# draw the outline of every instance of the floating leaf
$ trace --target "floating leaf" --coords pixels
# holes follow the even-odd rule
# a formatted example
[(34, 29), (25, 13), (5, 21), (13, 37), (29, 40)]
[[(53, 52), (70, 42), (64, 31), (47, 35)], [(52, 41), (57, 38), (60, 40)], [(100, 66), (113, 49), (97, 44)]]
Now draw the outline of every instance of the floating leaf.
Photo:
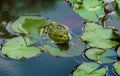
[(29, 32), (35, 29), (37, 29), (41, 30), (39, 29), (49, 24), (50, 23), (49, 20), (42, 18), (44, 17), (32, 16), (21, 16), (14, 22), (13, 22), (11, 26), (14, 31), (18, 33), (22, 33), (26, 34), (31, 33)]
[(106, 49), (111, 48), (119, 44), (119, 43), (115, 41), (111, 41), (110, 39), (114, 39), (116, 37), (112, 30), (113, 29), (105, 29), (100, 25), (93, 23), (86, 23), (85, 28), (84, 27), (85, 31), (82, 36), (81, 39), (84, 41), (88, 43), (88, 45), (91, 45), (89, 46), (94, 47)]
[(41, 53), (41, 49), (37, 47), (32, 46), (32, 47), (27, 46), (33, 43), (33, 41), (32, 40), (26, 37), (22, 38), (24, 37), (17, 37), (12, 39), (11, 39), (6, 43), (5, 44), (2, 49), (2, 54), (3, 54), (11, 58), (16, 59), (21, 59), (25, 58), (25, 59), (34, 57), (35, 56)]
[(11, 26), (14, 31), (21, 34), (22, 32), (22, 34), (26, 34), (31, 38), (38, 41), (40, 39), (40, 35), (39, 35), (42, 28), (47, 25), (50, 24), (50, 20), (46, 19), (42, 17), (34, 16), (20, 16)]
[(118, 10), (120, 13), (120, 4), (120, 0), (116, 0), (114, 1), (118, 4), (118, 8), (119, 10)]
[(97, 69), (101, 66), (99, 64), (95, 63), (82, 63), (82, 64), (78, 66), (76, 70), (73, 72), (73, 76), (105, 76), (106, 72), (106, 68), (103, 68)]
[(120, 58), (120, 46), (117, 50), (117, 53)]
[(103, 1), (99, 0), (83, 0), (82, 4), (81, 1), (82, 0), (78, 0), (76, 1), (70, 0), (70, 1), (73, 5), (73, 7), (74, 11), (80, 15), (81, 17), (86, 19), (90, 21), (96, 21), (96, 23), (99, 19), (99, 18), (104, 16), (105, 15), (103, 5), (104, 5)]
[(81, 41), (78, 40), (80, 39), (73, 37), (75, 38), (72, 38), (71, 42), (67, 44), (56, 45), (56, 44), (49, 42), (47, 42), (44, 46), (45, 50), (51, 54), (51, 55), (55, 56), (68, 57), (77, 56), (81, 54), (84, 50), (85, 46), (84, 47), (85, 44)]
[(68, 0), (71, 2), (78, 3), (82, 2), (82, 0)]
[(95, 48), (90, 48), (92, 49), (88, 49), (85, 53), (86, 56), (90, 59), (100, 63), (108, 63), (116, 61), (114, 60), (116, 59), (113, 59), (111, 58), (115, 56), (117, 60), (116, 52), (114, 50), (110, 49), (111, 50), (106, 50)]
[(40, 29), (49, 24), (50, 24), (49, 20), (45, 19), (41, 17), (39, 19), (35, 18), (37, 19), (29, 18), (25, 18), (25, 22), (26, 23), (22, 24), (22, 27), (28, 31), (31, 31), (35, 29)]
[(91, 47), (95, 47), (99, 48), (108, 49), (113, 47), (119, 44), (118, 42), (109, 40), (101, 39), (97, 39), (99, 40), (96, 40), (92, 42), (88, 43)]
[(118, 61), (114, 63), (114, 69), (117, 74), (120, 75), (120, 61)]

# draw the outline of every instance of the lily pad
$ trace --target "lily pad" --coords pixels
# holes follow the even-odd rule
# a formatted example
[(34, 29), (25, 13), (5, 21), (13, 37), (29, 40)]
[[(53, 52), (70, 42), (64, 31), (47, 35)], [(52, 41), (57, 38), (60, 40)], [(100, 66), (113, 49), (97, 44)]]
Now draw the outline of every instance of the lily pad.
[(117, 53), (120, 58), (120, 46), (117, 50)]
[(118, 8), (119, 10), (118, 10), (120, 14), (120, 1), (120, 0), (116, 0), (114, 1), (118, 4)]
[(108, 63), (116, 61), (114, 60), (116, 59), (112, 59), (114, 56), (117, 60), (117, 55), (116, 57), (117, 53), (112, 49), (108, 50), (106, 50), (95, 48), (90, 48), (92, 49), (88, 49), (85, 53), (86, 56), (90, 59), (95, 61), (99, 63)]
[(100, 25), (93, 23), (86, 23), (85, 28), (84, 27), (85, 32), (83, 34), (81, 38), (83, 41), (87, 42), (90, 47), (94, 47), (98, 48), (107, 49), (111, 48), (119, 44), (118, 42), (110, 40), (116, 38), (117, 36), (113, 33), (112, 29), (105, 29)]
[(84, 63), (86, 62), (83, 63), (77, 67), (77, 69), (73, 72), (73, 76), (105, 76), (106, 72), (106, 68), (102, 67), (104, 68), (100, 68), (99, 69), (100, 65), (96, 63), (86, 63), (88, 62)]
[(42, 18), (41, 16), (39, 19), (25, 18), (25, 23), (21, 26), (28, 31), (30, 31), (36, 29), (40, 29), (44, 27), (45, 27), (45, 26), (50, 24), (50, 20)]
[(5, 44), (2, 49), (2, 54), (3, 54), (8, 57), (14, 59), (26, 59), (31, 58), (40, 54), (41, 52), (41, 48), (39, 47), (35, 47), (33, 46), (29, 47), (30, 44), (34, 43), (32, 40), (26, 37), (22, 38), (24, 37), (18, 37), (11, 39), (6, 43)]
[(49, 25), (51, 21), (42, 17), (36, 16), (20, 16), (16, 21), (12, 23), (11, 28), (16, 32), (20, 34), (25, 34), (29, 36), (31, 38), (37, 41), (40, 39), (40, 35), (39, 35), (42, 28), (45, 26)]
[(114, 63), (114, 69), (117, 74), (120, 75), (120, 61), (118, 61)]
[(43, 47), (44, 47), (47, 52), (54, 56), (67, 57), (78, 56), (79, 55), (84, 51), (85, 47), (85, 42), (84, 44), (81, 40), (80, 42), (79, 39), (74, 37), (75, 38), (73, 38), (70, 40), (72, 41), (67, 44), (56, 45), (55, 43), (51, 43), (50, 41), (45, 43)]
[(68, 0), (71, 2), (78, 3), (82, 2), (82, 0)]
[(34, 16), (20, 16), (16, 21), (12, 23), (11, 27), (15, 32), (19, 33), (28, 34), (32, 31), (36, 29), (37, 29), (41, 30), (39, 29), (49, 24), (50, 22), (50, 21), (42, 17)]
[(104, 7), (104, 2), (101, 0), (83, 0), (81, 4), (81, 0), (77, 0), (77, 2), (72, 0), (69, 1), (73, 4), (73, 8), (75, 12), (81, 16), (81, 17), (90, 21), (94, 21), (97, 22), (100, 20), (98, 19), (102, 17), (106, 14), (104, 12), (104, 8), (103, 5)]

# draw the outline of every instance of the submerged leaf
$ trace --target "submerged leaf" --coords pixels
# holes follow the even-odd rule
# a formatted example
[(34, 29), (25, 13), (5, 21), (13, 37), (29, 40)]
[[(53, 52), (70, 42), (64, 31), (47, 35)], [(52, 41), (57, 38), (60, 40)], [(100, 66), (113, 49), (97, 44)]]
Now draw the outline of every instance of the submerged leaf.
[(117, 74), (120, 75), (120, 61), (118, 61), (114, 63), (114, 69)]
[(106, 23), (107, 26), (109, 27), (110, 26), (114, 27), (119, 30), (120, 28), (119, 24), (120, 26), (120, 15), (119, 17), (117, 13), (113, 13), (113, 14), (109, 16), (109, 18)]
[(82, 63), (82, 64), (78, 66), (76, 70), (73, 72), (73, 76), (105, 76), (106, 72), (106, 68), (103, 68), (97, 69), (101, 66), (99, 64), (95, 63)]
[(82, 0), (84, 1), (79, 0), (75, 1), (75, 0), (74, 1), (72, 0), (69, 1), (73, 4), (73, 7), (74, 11), (80, 15), (81, 17), (86, 19), (90, 21), (94, 21), (98, 22), (99, 18), (104, 16), (105, 15), (103, 6), (104, 4), (102, 0)]
[(81, 41), (79, 41), (79, 39), (74, 37), (74, 38), (71, 39), (71, 42), (67, 43), (68, 44), (63, 44), (57, 45), (53, 43), (49, 42), (46, 42), (44, 45), (45, 50), (50, 53), (50, 54), (54, 56), (67, 57), (77, 56), (81, 54), (84, 50), (85, 46), (84, 47), (85, 44)]
[[(115, 60), (109, 57), (113, 57), (116, 56), (116, 52), (114, 50), (110, 49), (111, 50), (106, 50), (95, 48), (90, 48), (92, 49), (88, 49), (85, 53), (86, 56), (90, 59), (100, 63), (108, 63), (116, 61)], [(116, 58), (117, 60), (117, 57)]]
[(89, 46), (98, 48), (107, 49), (111, 48), (119, 44), (118, 42), (110, 40), (111, 39), (113, 39), (117, 36), (113, 33), (112, 29), (105, 29), (100, 25), (93, 23), (86, 23), (85, 28), (84, 27), (85, 31), (82, 36), (81, 39), (86, 42), (87, 42)]
[(41, 53), (41, 49), (38, 47), (33, 47), (35, 46), (30, 47), (28, 46), (34, 42), (30, 39), (26, 37), (22, 38), (24, 37), (17, 37), (12, 39), (11, 39), (6, 43), (5, 44), (2, 49), (2, 54), (3, 54), (11, 58), (16, 59), (24, 59), (22, 58), (26, 59), (31, 58), (35, 56), (36, 56)]

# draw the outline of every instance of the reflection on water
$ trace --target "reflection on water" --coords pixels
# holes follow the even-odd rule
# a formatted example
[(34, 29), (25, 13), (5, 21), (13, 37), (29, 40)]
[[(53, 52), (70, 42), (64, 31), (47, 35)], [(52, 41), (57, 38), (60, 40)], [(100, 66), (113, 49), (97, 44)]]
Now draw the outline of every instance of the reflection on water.
[(69, 76), (70, 73), (74, 67), (75, 66), (78, 64), (71, 58), (56, 58), (45, 53), (44, 53), (38, 57), (31, 59), (23, 61), (21, 60), (22, 61), (17, 61), (9, 59), (5, 59), (0, 57), (0, 76)]
[[(71, 9), (68, 4), (61, 0), (25, 0), (0, 0), (0, 27), (2, 28), (1, 31), (1, 35), (6, 38), (4, 38), (0, 39), (0, 40), (8, 38), (4, 36), (10, 35), (9, 34), (8, 32), (4, 32), (6, 31), (5, 26), (8, 25), (17, 17), (21, 15), (41, 15), (47, 18), (49, 18), (53, 20), (59, 22), (57, 23), (66, 24), (70, 29), (70, 27), (75, 29), (71, 29), (69, 30), (74, 30), (78, 29), (81, 31), (80, 27), (81, 28), (80, 24), (82, 24), (82, 22), (81, 18), (74, 13)], [(54, 57), (46, 53), (43, 53), (39, 56), (28, 60), (18, 61), (5, 58), (2, 57), (4, 56), (0, 56), (0, 76), (69, 76), (69, 75), (73, 69), (78, 63), (73, 60), (74, 58), (75, 57), (68, 58), (64, 58)], [(70, 48), (67, 45), (66, 49)], [(4, 42), (0, 41), (1, 44)], [(79, 56), (77, 57), (81, 59)], [(79, 23), (76, 22), (79, 21)], [(67, 18), (68, 17), (70, 18)], [(8, 23), (9, 21), (9, 24)]]
[[(19, 65), (18, 62), (15, 61), (13, 62), (0, 57), (0, 76), (22, 76), (21, 73), (22, 75), (20, 66), (17, 66)], [(18, 65), (16, 65), (16, 64), (17, 64)], [(19, 69), (18, 70), (18, 68), (19, 68)]]
[(13, 19), (15, 17), (17, 17), (21, 15), (29, 15), (30, 13), (30, 15), (34, 14), (38, 14), (39, 12), (39, 15), (42, 10), (47, 10), (52, 8), (53, 10), (54, 8), (54, 6), (56, 1), (54, 0), (18, 0), (20, 1), (16, 0), (0, 0), (0, 26), (4, 26), (4, 24), (5, 24), (9, 21)]

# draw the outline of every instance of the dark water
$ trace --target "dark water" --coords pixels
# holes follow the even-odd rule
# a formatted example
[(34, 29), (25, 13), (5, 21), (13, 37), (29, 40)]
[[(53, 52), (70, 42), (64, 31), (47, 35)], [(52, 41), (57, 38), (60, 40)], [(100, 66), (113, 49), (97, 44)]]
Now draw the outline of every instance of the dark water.
[[(0, 28), (1, 28), (4, 29), (8, 22), (13, 21), (15, 18), (20, 16), (21, 15), (42, 15), (43, 17), (50, 18), (50, 19), (59, 23), (67, 25), (74, 33), (78, 35), (78, 36), (82, 34), (82, 29), (84, 20), (81, 18), (70, 8), (69, 3), (65, 2), (62, 0), (19, 0), (21, 1), (15, 0), (3, 0), (5, 1), (0, 1)], [(54, 57), (46, 53), (43, 53), (39, 56), (35, 57), (31, 59), (25, 60), (21, 60), (19, 61), (6, 58), (4, 58), (1, 54), (0, 59), (0, 76), (69, 76), (70, 74), (74, 69), (74, 67), (78, 65), (79, 63), (79, 61), (84, 61), (82, 62), (89, 61), (82, 55), (74, 57), (62, 58), (64, 57)], [(2, 30), (0, 29), (0, 33), (2, 31), (3, 33), (4, 34), (0, 34), (0, 45), (5, 42), (6, 39), (11, 37), (11, 35), (7, 32), (4, 30)], [(108, 66), (109, 72), (108, 76), (115, 76), (115, 75), (112, 71), (112, 64), (105, 64), (101, 66)]]

